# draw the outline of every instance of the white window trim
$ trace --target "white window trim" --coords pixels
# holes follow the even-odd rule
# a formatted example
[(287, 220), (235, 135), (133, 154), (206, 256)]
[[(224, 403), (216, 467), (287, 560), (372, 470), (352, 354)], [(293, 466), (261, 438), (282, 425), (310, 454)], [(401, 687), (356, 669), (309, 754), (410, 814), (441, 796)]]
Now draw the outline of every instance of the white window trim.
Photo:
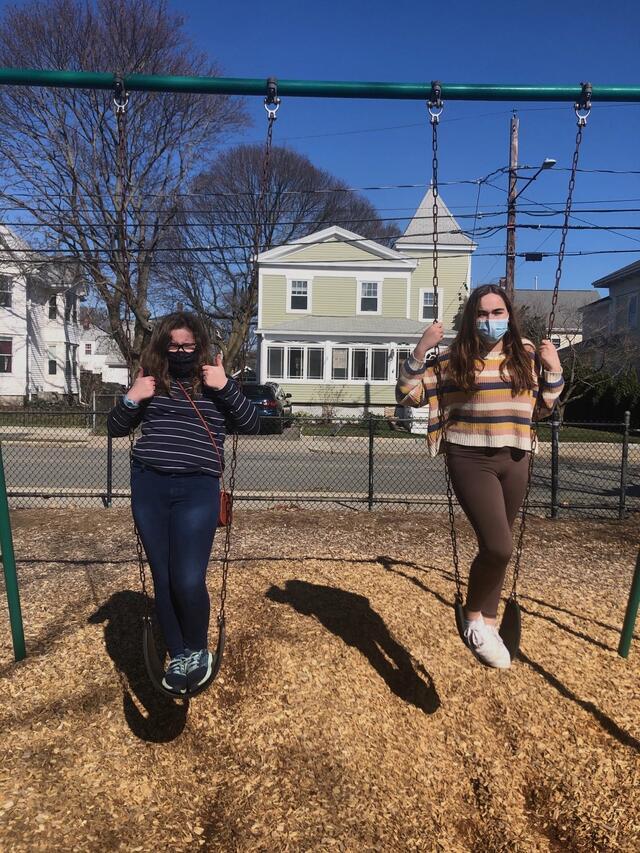
[[(424, 297), (424, 293), (434, 293), (434, 287), (424, 287), (419, 289), (418, 314), (418, 322), (429, 322), (430, 318), (424, 318), (422, 315), (423, 311)], [(443, 293), (439, 287), (439, 294), (437, 316), (434, 321), (442, 322), (442, 305), (443, 299), (442, 300)]]
[[(287, 282), (286, 313), (291, 314), (312, 314), (312, 277), (301, 275), (287, 275)], [(292, 291), (292, 285), (293, 281), (305, 281), (307, 285), (307, 309), (294, 309), (291, 307)]]
[[(384, 344), (366, 343), (343, 343), (339, 339), (319, 342), (295, 342), (265, 341), (264, 361), (265, 365), (264, 376), (260, 377), (262, 382), (274, 381), (281, 384), (304, 385), (308, 384), (361, 386), (365, 384), (388, 387), (394, 385), (397, 379), (396, 365), (398, 350), (412, 351), (413, 345), (405, 343), (388, 342)], [(367, 372), (371, 378), (373, 363), (373, 350), (379, 350), (387, 353), (387, 379), (352, 379), (352, 362), (354, 350), (367, 350)], [(334, 348), (347, 350), (347, 379), (332, 379), (332, 352)], [(268, 371), (269, 357), (268, 351), (270, 347), (283, 349), (284, 367), (285, 376), (280, 377), (271, 376)], [(289, 378), (287, 374), (290, 349), (303, 349), (303, 378)], [(324, 378), (308, 378), (309, 349), (323, 351)]]
[[(383, 286), (383, 279), (374, 276), (357, 278), (356, 298), (356, 316), (380, 316), (382, 312)], [(363, 283), (375, 283), (377, 286), (377, 295), (378, 305), (376, 311), (361, 311), (361, 304)]]
[[(0, 340), (5, 341), (11, 341), (11, 353), (9, 357), (11, 360), (11, 369), (12, 370), (0, 373), (0, 377), (5, 377), (14, 375), (16, 373), (15, 369), (14, 371), (16, 354), (13, 345), (15, 336), (10, 334), (0, 334)], [(6, 356), (6, 354), (2, 354)]]

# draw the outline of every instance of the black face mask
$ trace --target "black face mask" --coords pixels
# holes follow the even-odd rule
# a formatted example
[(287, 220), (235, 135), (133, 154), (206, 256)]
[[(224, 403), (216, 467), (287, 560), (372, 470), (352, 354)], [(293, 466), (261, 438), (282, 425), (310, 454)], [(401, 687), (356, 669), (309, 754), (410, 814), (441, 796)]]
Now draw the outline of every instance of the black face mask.
[(179, 351), (177, 352), (168, 352), (167, 357), (169, 372), (174, 378), (186, 378), (192, 375), (195, 364), (197, 363), (198, 355), (196, 351), (190, 352)]

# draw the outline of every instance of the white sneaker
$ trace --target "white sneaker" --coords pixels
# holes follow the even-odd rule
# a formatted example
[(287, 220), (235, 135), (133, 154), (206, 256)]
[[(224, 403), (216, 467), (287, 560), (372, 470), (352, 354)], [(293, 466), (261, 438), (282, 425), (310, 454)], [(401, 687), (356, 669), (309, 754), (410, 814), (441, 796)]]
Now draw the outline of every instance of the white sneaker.
[(475, 620), (464, 620), (464, 638), (470, 650), (482, 663), (495, 668), (509, 668), (511, 664), (511, 658), (496, 627), (487, 625), (481, 617)]

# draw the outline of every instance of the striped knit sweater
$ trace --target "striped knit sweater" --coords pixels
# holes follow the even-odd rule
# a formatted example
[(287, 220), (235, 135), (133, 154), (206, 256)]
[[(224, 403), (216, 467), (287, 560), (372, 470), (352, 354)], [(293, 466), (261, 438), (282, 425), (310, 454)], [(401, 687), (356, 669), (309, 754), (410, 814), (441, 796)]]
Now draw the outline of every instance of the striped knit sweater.
[[(114, 437), (124, 436), (141, 424), (143, 433), (134, 445), (133, 458), (153, 468), (170, 473), (183, 473), (200, 472), (217, 477), (221, 476), (220, 460), (224, 468), (223, 446), (226, 431), (248, 434), (259, 432), (260, 422), (258, 410), (241, 392), (235, 382), (230, 379), (222, 390), (216, 390), (204, 387), (201, 396), (194, 400), (216, 441), (217, 453), (203, 424), (173, 378), (170, 383), (171, 397), (159, 394), (141, 403), (138, 409), (130, 409), (120, 400), (107, 417), (108, 434)], [(185, 389), (192, 396), (190, 383), (182, 382)]]
[[(450, 379), (448, 373), (449, 351), (441, 348), (439, 359), (441, 369), (443, 406), (445, 411), (446, 440), (451, 443), (477, 447), (513, 447), (527, 451), (531, 450), (531, 423), (534, 406), (540, 389), (542, 397), (536, 413), (536, 418), (549, 416), (564, 386), (562, 372), (543, 371), (542, 387), (512, 396), (512, 382), (501, 379), (500, 368), (505, 356), (502, 352), (490, 353), (482, 359), (477, 378), (477, 390), (470, 394), (461, 391)], [(435, 370), (433, 364), (421, 365), (410, 356), (401, 367), (396, 389), (397, 402), (401, 405), (414, 407), (429, 406), (428, 431), (428, 445), (430, 456), (435, 457), (440, 449), (441, 439)], [(535, 356), (531, 351), (532, 371), (535, 375)], [(525, 344), (534, 347), (526, 339)]]

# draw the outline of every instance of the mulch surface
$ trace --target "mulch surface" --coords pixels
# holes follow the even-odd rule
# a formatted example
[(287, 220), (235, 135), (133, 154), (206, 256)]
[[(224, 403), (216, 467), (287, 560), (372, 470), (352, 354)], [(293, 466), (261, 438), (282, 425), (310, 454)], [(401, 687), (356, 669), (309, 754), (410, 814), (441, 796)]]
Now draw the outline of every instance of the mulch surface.
[[(444, 516), (414, 512), (372, 513), (286, 510), (238, 511), (229, 591), (227, 650), (219, 680), (203, 695), (177, 704), (152, 691), (141, 656), (141, 597), (129, 510), (16, 510), (12, 517), (29, 658), (14, 664), (3, 591), (0, 609), (0, 848), (10, 851), (484, 851), (638, 851), (640, 845), (640, 639), (636, 636), (627, 661), (615, 654), (638, 547), (638, 519), (619, 523), (532, 519), (520, 588), (524, 622), (521, 658), (507, 671), (490, 670), (477, 663), (458, 639), (453, 620), (451, 558)], [(460, 535), (464, 566), (473, 555), (473, 536), (461, 520)], [(209, 568), (212, 603), (217, 610), (219, 562)]]

